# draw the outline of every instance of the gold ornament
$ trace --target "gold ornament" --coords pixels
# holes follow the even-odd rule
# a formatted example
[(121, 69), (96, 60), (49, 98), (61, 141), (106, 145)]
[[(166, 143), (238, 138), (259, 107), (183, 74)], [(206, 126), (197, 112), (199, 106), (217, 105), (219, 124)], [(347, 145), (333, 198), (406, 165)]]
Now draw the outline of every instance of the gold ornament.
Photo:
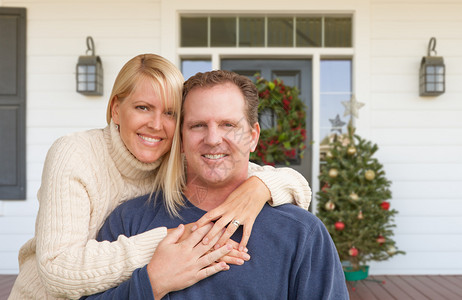
[(330, 151), (329, 150), (326, 154), (326, 155), (328, 158), (332, 158), (333, 156), (332, 152)]
[(392, 255), (396, 253), (397, 249), (393, 246), (389, 246), (387, 250), (387, 253), (390, 255)]
[(335, 178), (338, 176), (338, 170), (334, 168), (330, 169), (328, 175), (330, 176), (328, 177)]
[(332, 201), (328, 200), (330, 201), (326, 202), (325, 207), (325, 209), (331, 211), (335, 209), (335, 205)]
[(349, 196), (351, 200), (356, 201), (360, 198), (359, 197), (356, 193), (351, 193)]
[(356, 148), (354, 146), (350, 146), (349, 148), (348, 146), (347, 153), (349, 155), (354, 155), (356, 152)]
[(374, 180), (375, 176), (375, 172), (372, 170), (366, 170), (365, 174), (365, 178), (370, 181)]
[(360, 211), (357, 217), (357, 219), (361, 220), (365, 218), (364, 217), (362, 211)]

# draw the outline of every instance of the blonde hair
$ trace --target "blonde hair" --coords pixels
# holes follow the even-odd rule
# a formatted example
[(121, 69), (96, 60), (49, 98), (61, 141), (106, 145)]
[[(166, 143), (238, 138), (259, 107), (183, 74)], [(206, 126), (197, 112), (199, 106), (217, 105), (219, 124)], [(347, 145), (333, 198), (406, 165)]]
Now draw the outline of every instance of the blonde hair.
[(161, 163), (156, 171), (151, 196), (156, 191), (156, 198), (158, 194), (162, 189), (166, 207), (170, 214), (177, 216), (179, 208), (184, 205), (182, 193), (185, 181), (184, 168), (181, 155), (180, 128), (182, 89), (184, 80), (183, 76), (176, 66), (166, 59), (158, 55), (152, 54), (143, 54), (135, 57), (130, 60), (123, 66), (115, 80), (108, 105), (107, 110), (107, 123), (110, 124), (112, 117), (112, 103), (117, 99), (122, 102), (134, 91), (138, 83), (143, 79), (150, 79), (153, 83), (153, 87), (161, 96), (165, 103), (166, 107), (170, 107), (175, 111), (176, 125), (171, 150), (164, 155)]

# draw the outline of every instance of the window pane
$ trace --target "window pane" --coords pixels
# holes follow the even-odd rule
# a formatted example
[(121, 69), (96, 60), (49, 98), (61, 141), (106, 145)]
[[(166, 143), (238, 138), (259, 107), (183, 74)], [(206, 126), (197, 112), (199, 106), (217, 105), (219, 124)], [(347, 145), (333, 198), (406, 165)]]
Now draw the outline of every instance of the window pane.
[(198, 72), (204, 72), (211, 71), (212, 69), (212, 64), (210, 60), (183, 60), (181, 65), (181, 69), (185, 80), (186, 80), (197, 73)]
[(239, 47), (264, 47), (264, 33), (265, 35), (264, 24), (265, 26), (264, 18), (260, 17), (253, 17), (255, 18), (248, 17), (243, 18), (239, 18)]
[(330, 17), (325, 19), (325, 47), (352, 47), (352, 25), (351, 18), (347, 17), (337, 18)]
[(293, 47), (293, 18), (274, 18), (268, 17), (268, 47)]
[(236, 18), (232, 17), (233, 18), (211, 18), (211, 47), (236, 47)]
[(320, 80), (321, 84), (321, 93), (334, 92), (351, 92), (351, 60), (321, 60), (321, 76)]
[(322, 18), (297, 18), (296, 29), (296, 47), (322, 47)]
[(201, 17), (197, 18), (195, 17), (181, 17), (181, 47), (207, 47), (207, 17)]
[(327, 151), (323, 145), (328, 142), (329, 137), (334, 133), (346, 133), (346, 127), (349, 120), (348, 117), (344, 117), (345, 108), (342, 102), (350, 100), (352, 92), (351, 87), (351, 79), (352, 75), (351, 70), (351, 60), (321, 60), (321, 83), (320, 106), (320, 129), (321, 151), (321, 155), (326, 154), (323, 152)]

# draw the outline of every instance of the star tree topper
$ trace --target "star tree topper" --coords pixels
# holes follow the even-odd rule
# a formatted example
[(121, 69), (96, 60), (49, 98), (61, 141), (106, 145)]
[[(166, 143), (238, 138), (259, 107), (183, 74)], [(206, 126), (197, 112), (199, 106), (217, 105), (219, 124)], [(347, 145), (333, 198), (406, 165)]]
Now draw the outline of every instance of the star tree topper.
[(341, 120), (338, 114), (337, 114), (335, 118), (336, 119), (329, 119), (329, 120), (331, 123), (332, 127), (331, 131), (338, 131), (341, 135), (342, 133), (342, 128), (346, 123)]
[(342, 103), (345, 107), (345, 111), (344, 116), (346, 116), (350, 115), (356, 118), (360, 117), (359, 116), (358, 112), (360, 108), (362, 108), (365, 104), (357, 101), (354, 95), (353, 94), (350, 100), (351, 101), (343, 101)]

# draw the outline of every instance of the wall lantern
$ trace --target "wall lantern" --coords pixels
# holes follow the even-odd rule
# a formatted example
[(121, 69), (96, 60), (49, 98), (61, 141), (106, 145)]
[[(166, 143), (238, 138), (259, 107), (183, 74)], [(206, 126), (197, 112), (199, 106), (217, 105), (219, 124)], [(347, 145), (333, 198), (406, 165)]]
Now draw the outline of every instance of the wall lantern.
[[(85, 56), (79, 56), (78, 62), (76, 68), (76, 78), (77, 92), (86, 95), (103, 95), (103, 71), (102, 64), (101, 60), (99, 56), (95, 56), (95, 51), (94, 42), (91, 36), (88, 36), (86, 40), (87, 44), (87, 51)], [(88, 55), (90, 51), (92, 55)]]
[(433, 36), (429, 42), (427, 56), (423, 57), (421, 62), (420, 71), (420, 96), (437, 96), (445, 92), (445, 67), (443, 57), (439, 56), (431, 56), (436, 54), (436, 40)]

